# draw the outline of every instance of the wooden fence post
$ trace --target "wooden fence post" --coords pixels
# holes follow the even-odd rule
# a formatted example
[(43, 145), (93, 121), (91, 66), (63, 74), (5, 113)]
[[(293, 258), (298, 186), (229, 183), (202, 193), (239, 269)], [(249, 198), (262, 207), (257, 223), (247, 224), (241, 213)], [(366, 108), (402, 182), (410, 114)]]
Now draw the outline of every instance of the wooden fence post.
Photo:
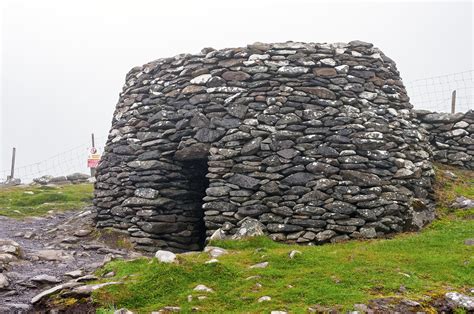
[(7, 176), (7, 180), (11, 180), (14, 179), (15, 160), (16, 158), (16, 149), (17, 148), (13, 147), (12, 152), (11, 170), (11, 171), (9, 176)]
[(452, 93), (451, 109), (451, 113), (454, 114), (456, 110), (456, 91), (455, 89)]

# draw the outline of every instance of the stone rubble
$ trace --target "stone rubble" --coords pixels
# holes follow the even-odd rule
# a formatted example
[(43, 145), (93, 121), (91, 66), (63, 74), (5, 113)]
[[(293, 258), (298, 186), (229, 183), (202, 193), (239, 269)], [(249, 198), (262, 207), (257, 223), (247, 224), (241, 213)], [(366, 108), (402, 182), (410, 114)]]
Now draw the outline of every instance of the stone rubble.
[(159, 262), (166, 263), (175, 263), (176, 261), (176, 254), (173, 253), (169, 251), (159, 250), (155, 253), (155, 258), (157, 258)]
[(445, 294), (445, 296), (448, 301), (453, 303), (456, 308), (460, 308), (465, 310), (469, 312), (474, 310), (474, 297), (465, 295), (458, 292), (449, 292)]
[(55, 177), (50, 175), (46, 175), (36, 178), (32, 179), (34, 184), (43, 185), (48, 185), (55, 184), (53, 185), (68, 184), (76, 184), (90, 182), (91, 178), (91, 176), (87, 174), (79, 173), (74, 173), (69, 175), (63, 176), (57, 176)]
[(469, 169), (474, 169), (474, 109), (464, 113), (458, 113), (454, 114), (430, 112), (425, 110), (417, 110), (416, 113), (421, 122), (420, 126), (429, 131), (429, 140), (433, 149), (433, 159), (438, 162), (445, 164), (461, 167)]
[[(18, 220), (4, 217), (0, 217), (0, 313), (30, 313), (40, 310), (45, 310), (50, 296), (58, 292), (65, 296), (83, 296), (101, 287), (89, 282), (100, 279), (92, 274), (96, 269), (115, 258), (124, 258), (131, 259), (142, 255), (130, 250), (110, 248), (92, 234), (94, 212), (87, 208), (81, 211), (62, 213), (44, 217), (35, 217)], [(87, 230), (88, 235), (83, 236), (72, 242), (63, 240), (72, 238), (77, 230)]]

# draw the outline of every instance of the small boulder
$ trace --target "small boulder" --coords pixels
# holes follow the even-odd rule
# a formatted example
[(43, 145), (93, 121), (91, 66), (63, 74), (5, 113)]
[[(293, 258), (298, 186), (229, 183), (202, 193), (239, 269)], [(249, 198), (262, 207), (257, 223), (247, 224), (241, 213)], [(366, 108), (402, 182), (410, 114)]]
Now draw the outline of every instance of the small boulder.
[(263, 296), (259, 298), (258, 301), (259, 303), (264, 302), (266, 302), (271, 301), (271, 297), (269, 296)]
[(6, 239), (0, 239), (0, 254), (10, 254), (14, 255), (18, 257), (21, 257), (21, 246), (16, 242), (12, 240)]
[(249, 267), (249, 268), (253, 269), (258, 268), (265, 268), (270, 264), (267, 262), (262, 262), (257, 264), (256, 264)]
[(224, 248), (210, 246), (206, 246), (204, 249), (204, 252), (208, 253), (212, 258), (216, 258), (220, 256), (228, 253), (227, 250), (223, 249)]
[(214, 292), (214, 290), (204, 285), (200, 284), (196, 286), (193, 290), (199, 292)]
[(158, 250), (155, 254), (155, 258), (157, 258), (160, 262), (165, 263), (175, 263), (176, 261), (176, 254), (175, 254), (172, 252), (164, 250)]
[(84, 272), (81, 270), (77, 270), (73, 271), (65, 273), (66, 276), (68, 276), (72, 278), (76, 278), (84, 276)]
[(8, 288), (9, 284), (10, 284), (8, 279), (4, 274), (0, 273), (0, 290), (2, 290)]
[(215, 230), (213, 234), (210, 236), (210, 240), (222, 240), (226, 238), (226, 233), (220, 228), (216, 230)]
[(213, 259), (206, 261), (205, 264), (209, 264), (218, 263), (219, 261), (217, 259), (213, 258)]
[(447, 301), (452, 303), (455, 307), (464, 309), (469, 312), (474, 310), (474, 297), (465, 295), (457, 292), (449, 292), (445, 294), (445, 297)]
[(292, 250), (289, 254), (290, 259), (292, 259), (298, 254), (302, 254), (302, 252), (297, 250)]
[(452, 205), (453, 208), (464, 209), (470, 209), (474, 208), (474, 200), (461, 196), (456, 198)]
[(59, 261), (61, 262), (70, 261), (74, 259), (73, 257), (62, 250), (50, 250), (46, 249), (48, 250), (41, 250), (34, 252), (34, 256), (38, 257), (39, 260), (50, 261)]
[(240, 226), (236, 232), (232, 237), (233, 240), (264, 235), (263, 231), (264, 227), (262, 223), (255, 219), (253, 218), (247, 217), (242, 220)]
[(80, 229), (75, 232), (74, 231), (74, 236), (79, 237), (84, 237), (89, 235), (90, 233), (91, 235), (92, 230), (82, 229)]
[(46, 284), (52, 284), (61, 282), (62, 281), (58, 278), (57, 277), (45, 274), (40, 274), (42, 275), (33, 276), (35, 277), (30, 278), (30, 280), (37, 283)]

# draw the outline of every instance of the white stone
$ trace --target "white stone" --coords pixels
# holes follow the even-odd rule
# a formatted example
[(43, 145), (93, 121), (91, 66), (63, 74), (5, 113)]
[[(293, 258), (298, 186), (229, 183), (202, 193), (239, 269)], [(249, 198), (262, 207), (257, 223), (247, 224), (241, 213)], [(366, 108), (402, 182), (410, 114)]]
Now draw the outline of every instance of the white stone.
[(252, 60), (248, 61), (243, 61), (243, 64), (246, 66), (252, 66), (257, 64), (257, 61), (255, 60)]
[(222, 255), (227, 254), (227, 250), (223, 249), (223, 248), (211, 246), (208, 246), (204, 248), (204, 252), (208, 253), (212, 258), (216, 258)]
[(198, 285), (193, 289), (194, 291), (203, 292), (213, 292), (214, 290), (204, 285), (200, 284)]
[(446, 293), (445, 297), (452, 302), (458, 307), (460, 307), (468, 311), (473, 311), (474, 309), (474, 297), (465, 295), (457, 292), (448, 292), (450, 293)]
[(234, 87), (220, 86), (222, 87), (215, 87), (207, 88), (206, 91), (208, 93), (235, 93), (244, 92), (245, 90), (244, 88)]
[(190, 83), (200, 85), (205, 85), (212, 77), (212, 75), (210, 74), (202, 74), (190, 80)]
[(325, 59), (321, 59), (319, 62), (324, 65), (329, 66), (333, 66), (333, 68), (337, 64), (335, 60), (331, 58), (323, 58)]
[(0, 274), (0, 290), (7, 288), (9, 285), (9, 281), (7, 277), (1, 273)]
[(211, 235), (210, 240), (221, 240), (226, 238), (226, 233), (220, 228), (219, 228)]
[(359, 98), (360, 97), (364, 99), (371, 100), (373, 100), (378, 97), (376, 96), (378, 95), (377, 93), (369, 92), (364, 91), (359, 94)]
[(458, 122), (455, 124), (454, 124), (453, 128), (456, 129), (463, 129), (469, 126), (469, 123), (468, 123), (464, 121), (460, 121)]
[(84, 276), (84, 272), (81, 270), (76, 270), (74, 271), (73, 271), (65, 273), (65, 275), (73, 278), (76, 278)]
[(157, 258), (160, 262), (165, 263), (175, 263), (176, 261), (176, 254), (175, 254), (172, 252), (164, 250), (158, 250), (155, 254), (155, 258)]
[(17, 259), (14, 255), (7, 253), (0, 253), (0, 262), (7, 263), (9, 263), (17, 260)]
[(309, 70), (308, 68), (299, 66), (283, 66), (278, 69), (278, 73), (279, 73), (291, 76), (295, 76), (301, 74), (307, 73)]
[(217, 263), (220, 261), (214, 258), (213, 259), (206, 261), (205, 264), (210, 264)]
[(463, 129), (454, 129), (454, 130), (447, 132), (444, 134), (448, 137), (455, 137), (459, 136), (470, 135), (468, 134), (470, 133)]
[(340, 73), (344, 74), (348, 73), (349, 70), (349, 66), (347, 65), (339, 65), (341, 66), (336, 66), (335, 68), (338, 73)]
[(371, 57), (371, 58), (383, 60), (380, 54), (381, 53), (375, 53), (369, 56)]
[(122, 309), (119, 309), (115, 311), (114, 310), (114, 314), (133, 314), (133, 312), (125, 308), (120, 308)]
[(258, 301), (259, 303), (264, 302), (271, 301), (271, 297), (269, 296), (263, 296), (259, 298)]
[(248, 60), (252, 61), (253, 60), (268, 60), (270, 57), (270, 55), (266, 54), (252, 54), (249, 58)]
[(51, 261), (70, 261), (75, 259), (73, 257), (62, 250), (41, 250), (34, 253), (40, 260)]
[(394, 116), (398, 116), (398, 113), (396, 109), (392, 108), (389, 108), (387, 109), (388, 113), (389, 113)]
[(236, 232), (232, 237), (232, 239), (242, 239), (250, 237), (254, 237), (264, 235), (263, 231), (264, 227), (262, 223), (261, 223), (257, 220), (249, 217), (245, 217), (241, 222), (240, 226)]
[(265, 268), (270, 264), (267, 262), (264, 262), (260, 263), (250, 266), (251, 269), (260, 268)]
[(45, 283), (58, 283), (62, 281), (58, 278), (57, 277), (45, 274), (40, 274), (42, 275), (38, 275), (31, 278), (30, 280), (34, 282)]
[(270, 61), (266, 60), (268, 61), (264, 61), (265, 65), (272, 67), (280, 67), (289, 65), (291, 63), (287, 60), (283, 60), (275, 61), (272, 60)]
[(135, 196), (150, 199), (154, 199), (159, 196), (159, 191), (156, 190), (151, 188), (137, 188), (134, 193)]
[(302, 254), (302, 252), (297, 250), (292, 250), (289, 254), (290, 259), (292, 259), (298, 254)]

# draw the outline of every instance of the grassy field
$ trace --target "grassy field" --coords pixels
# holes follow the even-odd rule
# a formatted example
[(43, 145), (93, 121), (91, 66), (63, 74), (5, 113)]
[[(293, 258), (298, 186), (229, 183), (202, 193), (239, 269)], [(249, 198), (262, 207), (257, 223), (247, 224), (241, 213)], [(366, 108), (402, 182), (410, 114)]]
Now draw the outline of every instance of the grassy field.
[(79, 184), (75, 185), (47, 186), (21, 186), (5, 188), (0, 188), (0, 215), (16, 218), (22, 218), (30, 216), (40, 216), (46, 214), (51, 210), (58, 211), (62, 211), (74, 209), (79, 209), (87, 205), (91, 204), (93, 188), (93, 184)]
[[(179, 264), (162, 264), (153, 259), (141, 259), (129, 262), (115, 261), (106, 265), (98, 274), (115, 271), (114, 280), (122, 280), (126, 284), (99, 290), (93, 298), (102, 308), (99, 312), (110, 313), (112, 309), (125, 307), (140, 313), (148, 313), (166, 306), (180, 306), (183, 312), (191, 312), (193, 307), (198, 307), (202, 312), (223, 313), (241, 312), (260, 313), (272, 310), (283, 310), (295, 313), (305, 313), (308, 307), (316, 304), (350, 310), (357, 303), (365, 303), (369, 300), (382, 297), (406, 298), (418, 301), (426, 306), (426, 310), (430, 310), (426, 300), (439, 296), (453, 289), (463, 292), (474, 286), (474, 247), (463, 244), (465, 239), (474, 237), (474, 210), (451, 210), (448, 205), (458, 196), (474, 197), (474, 173), (443, 167), (437, 170), (437, 196), (439, 200), (439, 219), (421, 232), (402, 234), (390, 239), (358, 241), (320, 246), (303, 246), (278, 244), (263, 237), (240, 241), (220, 241), (211, 244), (228, 249), (229, 253), (218, 258), (220, 263), (204, 264), (210, 257), (205, 253), (179, 255)], [(203, 284), (213, 289), (213, 293), (197, 293), (192, 290), (197, 284)], [(269, 262), (268, 268), (252, 269), (248, 267), (259, 262)], [(292, 250), (300, 251), (293, 260), (288, 257)], [(270, 296), (272, 301), (258, 302), (261, 296)], [(457, 179), (451, 179), (446, 170), (456, 173)], [(200, 300), (196, 297), (203, 295), (207, 298)], [(193, 296), (192, 301), (188, 301), (189, 294)]]

